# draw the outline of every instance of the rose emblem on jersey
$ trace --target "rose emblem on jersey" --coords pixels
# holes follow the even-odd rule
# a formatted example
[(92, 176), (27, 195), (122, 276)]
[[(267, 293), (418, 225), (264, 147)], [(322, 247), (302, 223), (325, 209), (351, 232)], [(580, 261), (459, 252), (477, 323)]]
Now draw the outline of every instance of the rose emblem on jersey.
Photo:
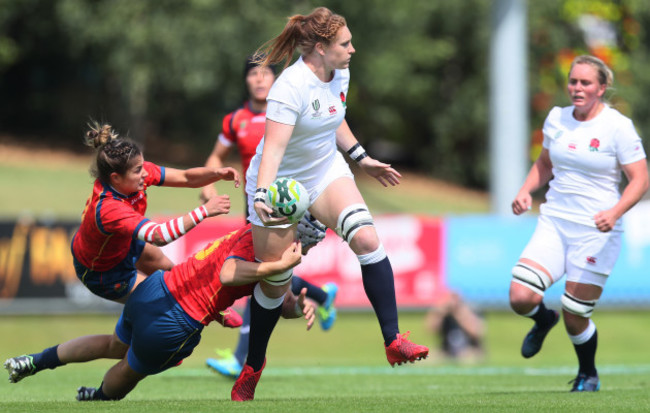
[(594, 151), (598, 151), (599, 145), (600, 147), (600, 143), (598, 139), (594, 138), (595, 139), (592, 139), (590, 143), (589, 150), (593, 152)]
[(343, 106), (345, 109), (346, 105), (346, 97), (344, 93), (345, 92), (341, 92), (340, 94), (340, 98)]

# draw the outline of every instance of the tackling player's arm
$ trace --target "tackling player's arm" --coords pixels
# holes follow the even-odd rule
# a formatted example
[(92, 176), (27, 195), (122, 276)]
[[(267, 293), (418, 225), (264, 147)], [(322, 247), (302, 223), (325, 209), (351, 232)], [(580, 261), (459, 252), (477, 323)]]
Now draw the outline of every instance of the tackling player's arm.
[[(231, 146), (227, 146), (219, 139), (216, 143), (213, 150), (209, 156), (206, 161), (205, 167), (219, 169), (223, 167), (223, 160), (227, 158), (227, 157), (231, 151)], [(212, 183), (208, 185), (204, 186), (201, 190), (200, 198), (202, 202), (206, 202), (207, 200), (213, 197), (218, 195), (216, 188)]]
[(299, 296), (295, 296), (291, 291), (287, 291), (282, 307), (282, 317), (286, 319), (292, 319), (302, 317), (304, 317), (307, 322), (307, 330), (310, 330), (315, 320), (315, 308), (313, 304), (306, 299), (307, 288), (303, 288), (301, 291)]
[(199, 188), (217, 181), (222, 180), (235, 181), (235, 188), (240, 186), (239, 174), (234, 168), (228, 167), (215, 168), (213, 167), (196, 167), (185, 170), (170, 168), (165, 168), (166, 172), (165, 178), (163, 186), (176, 187)]
[(136, 237), (141, 240), (159, 246), (166, 245), (179, 238), (199, 224), (205, 218), (228, 213), (230, 209), (230, 202), (228, 194), (211, 198), (205, 204), (182, 216), (163, 223), (158, 223), (145, 219), (140, 222), (134, 232)]
[(251, 262), (236, 257), (232, 257), (225, 260), (220, 272), (220, 280), (223, 285), (235, 286), (249, 284), (260, 281), (269, 276), (286, 271), (298, 265), (301, 261), (301, 244), (298, 242), (293, 242), (283, 253), (281, 258), (277, 261), (259, 262)]

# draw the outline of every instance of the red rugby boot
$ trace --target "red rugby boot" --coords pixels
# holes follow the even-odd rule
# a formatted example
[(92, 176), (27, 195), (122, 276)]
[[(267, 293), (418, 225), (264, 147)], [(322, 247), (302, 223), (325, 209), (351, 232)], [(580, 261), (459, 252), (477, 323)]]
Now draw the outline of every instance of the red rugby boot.
[(231, 392), (231, 401), (250, 401), (254, 399), (255, 389), (260, 378), (266, 363), (266, 359), (260, 371), (254, 372), (252, 367), (247, 364), (245, 364), (243, 369), (236, 381)]
[(389, 363), (393, 368), (395, 364), (401, 365), (403, 363), (410, 362), (412, 363), (417, 360), (425, 359), (428, 355), (429, 349), (425, 346), (413, 343), (407, 339), (411, 331), (407, 331), (404, 335), (398, 333), (396, 338), (390, 345), (386, 347), (386, 354)]

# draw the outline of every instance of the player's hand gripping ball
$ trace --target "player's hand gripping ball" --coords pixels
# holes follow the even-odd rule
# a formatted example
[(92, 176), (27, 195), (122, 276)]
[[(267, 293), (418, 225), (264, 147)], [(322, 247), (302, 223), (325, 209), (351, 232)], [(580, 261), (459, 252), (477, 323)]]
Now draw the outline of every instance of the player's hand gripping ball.
[(309, 194), (302, 184), (291, 178), (278, 178), (268, 187), (266, 203), (273, 209), (275, 215), (279, 217), (287, 217), (291, 223), (296, 223), (300, 221), (310, 205)]

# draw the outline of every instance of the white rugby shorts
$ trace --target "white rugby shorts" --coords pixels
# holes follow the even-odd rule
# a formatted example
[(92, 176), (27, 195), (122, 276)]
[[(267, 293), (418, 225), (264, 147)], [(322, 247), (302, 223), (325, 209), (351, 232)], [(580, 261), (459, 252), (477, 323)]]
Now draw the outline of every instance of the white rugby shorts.
[(599, 286), (603, 288), (620, 254), (622, 231), (601, 232), (597, 228), (584, 225), (553, 216), (540, 215), (535, 231), (520, 257), (528, 259), (537, 263), (544, 267), (550, 274), (554, 283), (558, 281), (566, 274), (568, 281)]
[[(310, 196), (310, 205), (314, 203), (317, 198), (323, 193), (327, 186), (337, 179), (343, 177), (354, 179), (354, 176), (345, 160), (338, 150), (335, 154), (335, 158), (321, 180), (314, 186), (306, 188)], [(264, 226), (262, 222), (254, 209), (254, 205), (253, 201), (255, 188), (247, 185), (248, 211), (248, 220), (253, 225), (260, 226)], [(292, 224), (281, 225), (273, 226), (273, 228), (287, 228)]]

